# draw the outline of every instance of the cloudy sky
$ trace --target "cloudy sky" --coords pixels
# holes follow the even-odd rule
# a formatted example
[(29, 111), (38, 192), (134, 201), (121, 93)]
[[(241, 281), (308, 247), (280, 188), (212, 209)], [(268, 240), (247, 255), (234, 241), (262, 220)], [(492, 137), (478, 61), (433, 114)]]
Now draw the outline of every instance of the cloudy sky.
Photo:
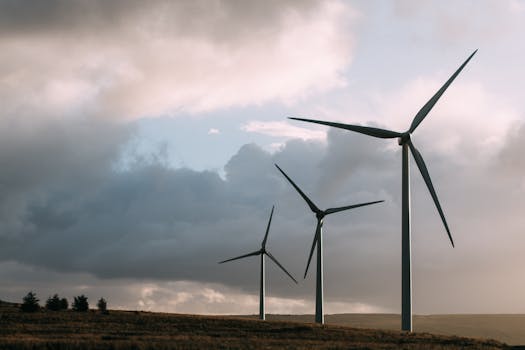
[(296, 286), (270, 262), (267, 269), (268, 313), (314, 313), (314, 274), (302, 279), (316, 219), (273, 165), (276, 161), (322, 208), (383, 199), (385, 203), (327, 217), (324, 226), (326, 312), (400, 312), (401, 288), (400, 178), (401, 156), (396, 140), (383, 140), (288, 120), (291, 115), (406, 130), (419, 109), (475, 49), (480, 49), (412, 137), (426, 160), (457, 247), (451, 247), (437, 212), (413, 161), (412, 168), (414, 313), (525, 313), (525, 214), (525, 67), (525, 1), (354, 1), (242, 0), (152, 1), (0, 1), (0, 289), (0, 300), (18, 301), (31, 289), (43, 300), (54, 293), (70, 298), (84, 292), (92, 303), (104, 296), (110, 308), (214, 314), (258, 312), (258, 258), (218, 265), (217, 261), (258, 249), (272, 205), (277, 205), (267, 247), (301, 282)]

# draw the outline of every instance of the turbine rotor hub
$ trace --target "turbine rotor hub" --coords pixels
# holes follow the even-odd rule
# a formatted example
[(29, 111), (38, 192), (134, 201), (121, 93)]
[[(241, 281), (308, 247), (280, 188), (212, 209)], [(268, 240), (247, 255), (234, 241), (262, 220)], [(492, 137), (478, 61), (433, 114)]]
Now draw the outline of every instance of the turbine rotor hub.
[(408, 132), (404, 133), (398, 138), (398, 144), (401, 146), (410, 141), (410, 133)]

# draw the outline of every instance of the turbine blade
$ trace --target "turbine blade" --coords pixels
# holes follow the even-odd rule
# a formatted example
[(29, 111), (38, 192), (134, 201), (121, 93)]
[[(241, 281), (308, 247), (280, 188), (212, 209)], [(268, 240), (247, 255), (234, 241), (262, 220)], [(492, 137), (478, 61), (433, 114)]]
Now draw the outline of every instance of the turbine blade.
[(436, 193), (433, 186), (429, 173), (422, 156), (412, 143), (413, 142), (409, 141), (409, 146), (416, 163), (421, 173), (433, 200), (441, 218), (446, 230), (451, 243), (454, 248), (454, 243), (447, 223), (443, 212)]
[(471, 59), (477, 51), (476, 49), (459, 68), (455, 72), (446, 82), (436, 93), (419, 111), (414, 118), (410, 127), (409, 131), (411, 134), (424, 119), (430, 111), (440, 98), (445, 91), (459, 74)]
[(310, 263), (312, 258), (313, 252), (317, 243), (319, 232), (321, 224), (320, 220), (318, 220), (316, 229), (315, 233), (314, 238), (310, 252), (306, 268), (304, 276), (304, 278), (306, 278)]
[(229, 259), (219, 262), (219, 264), (220, 264), (231, 261), (241, 259), (247, 257), (259, 255), (263, 252), (260, 250), (259, 250), (257, 251), (240, 256), (233, 258)]
[(306, 196), (306, 195), (291, 179), (276, 163), (275, 165), (277, 168), (286, 178), (292, 185), (301, 196), (307, 203), (310, 208), (314, 213), (318, 213), (322, 211)]
[(270, 259), (274, 261), (274, 263), (278, 265), (297, 285), (298, 284), (297, 280), (282, 266), (272, 254), (267, 251), (266, 252), (266, 253)]
[(397, 132), (384, 129), (356, 125), (346, 124), (324, 121), (308, 119), (298, 118), (288, 118), (290, 119), (307, 122), (320, 124), (334, 127), (348, 130), (371, 136), (379, 138), (383, 138), (387, 139), (400, 137), (402, 134)]
[(379, 200), (381, 201), (377, 201), (362, 203), (348, 206), (335, 208), (330, 208), (324, 211), (326, 215), (339, 212), (342, 211), (360, 207), (374, 204), (384, 202), (384, 200)]
[(274, 207), (276, 206), (272, 206), (272, 208), (269, 220), (267, 226), (266, 233), (265, 231), (265, 236), (262, 243), (262, 247), (263, 249), (265, 248), (268, 235), (270, 226), (271, 223), (274, 210)]

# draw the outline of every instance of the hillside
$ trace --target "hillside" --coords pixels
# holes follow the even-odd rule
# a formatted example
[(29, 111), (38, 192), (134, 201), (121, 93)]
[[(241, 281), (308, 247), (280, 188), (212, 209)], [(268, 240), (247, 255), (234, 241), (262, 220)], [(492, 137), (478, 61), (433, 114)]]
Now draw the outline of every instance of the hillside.
[[(521, 314), (452, 314), (450, 315), (414, 315), (413, 323), (415, 332), (422, 332), (445, 335), (455, 335), (474, 338), (491, 338), (512, 345), (525, 345), (525, 315)], [(341, 314), (325, 315), (325, 321), (329, 324), (334, 324), (352, 327), (389, 330), (399, 330), (401, 326), (399, 314)], [(271, 315), (267, 318), (271, 320), (301, 322), (313, 322), (314, 318), (313, 315)]]
[(91, 311), (87, 313), (78, 313), (71, 311), (56, 312), (44, 311), (33, 314), (20, 313), (13, 305), (2, 304), (0, 308), (0, 349), (194, 349), (399, 349), (506, 349), (506, 345), (495, 341), (470, 339), (451, 336), (438, 336), (426, 333), (405, 334), (397, 331), (358, 329), (335, 325), (321, 326), (305, 323), (274, 321), (261, 322), (257, 320), (242, 318), (172, 314), (126, 311), (111, 311), (106, 315)]

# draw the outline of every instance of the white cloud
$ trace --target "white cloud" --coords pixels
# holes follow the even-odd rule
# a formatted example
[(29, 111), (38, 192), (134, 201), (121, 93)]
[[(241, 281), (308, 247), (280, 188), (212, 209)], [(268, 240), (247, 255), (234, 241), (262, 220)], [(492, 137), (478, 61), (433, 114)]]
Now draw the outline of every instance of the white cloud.
[[(473, 157), (485, 157), (493, 155), (503, 145), (506, 134), (511, 124), (520, 119), (519, 112), (510, 105), (505, 97), (487, 89), (480, 83), (469, 77), (465, 76), (451, 85), (413, 135), (418, 145), (425, 144), (427, 149), (433, 149), (446, 154), (454, 154), (457, 159), (467, 159)], [(403, 131), (407, 129), (418, 111), (442, 85), (447, 78), (420, 78), (411, 81), (396, 91), (383, 95), (378, 95), (375, 102), (381, 116), (389, 116), (382, 121), (395, 130)]]
[(215, 135), (220, 134), (220, 130), (215, 128), (210, 128), (208, 131), (208, 135)]
[(383, 313), (391, 311), (380, 307), (364, 303), (357, 302), (351, 303), (353, 302), (328, 302), (325, 306), (325, 311), (327, 314), (350, 313)]
[[(506, 95), (491, 89), (470, 75), (466, 69), (447, 90), (413, 134), (413, 139), (418, 147), (423, 146), (425, 150), (432, 150), (449, 155), (454, 154), (455, 160), (461, 160), (493, 156), (505, 142), (505, 136), (516, 121), (522, 120), (521, 112)], [(335, 121), (351, 124), (374, 125), (391, 130), (402, 132), (408, 129), (415, 115), (443, 84), (451, 73), (446, 71), (442, 71), (437, 74), (415, 78), (401, 84), (392, 90), (368, 90), (358, 94), (349, 94), (344, 97), (344, 102), (334, 108), (328, 105), (321, 104), (314, 106), (306, 118)], [(311, 130), (330, 130), (326, 127), (302, 122), (299, 124)], [(392, 141), (391, 146), (397, 149), (397, 143)]]
[(317, 140), (326, 141), (326, 131), (320, 130), (313, 130), (306, 128), (294, 126), (285, 121), (249, 121), (240, 128), (244, 131), (256, 133), (288, 139)]
[(285, 147), (285, 143), (281, 142), (272, 142), (268, 147), (268, 149), (270, 153), (274, 153), (281, 150)]
[(524, 12), (525, 12), (525, 4), (523, 1), (517, 0), (510, 0), (509, 5), (510, 10), (513, 12), (519, 13), (520, 14)]
[(517, 27), (522, 25), (522, 19), (516, 16), (523, 13), (523, 1), (505, 0), (465, 1), (457, 3), (453, 6), (441, 1), (429, 1), (403, 0), (394, 2), (393, 9), (393, 14), (400, 17), (404, 24), (412, 24), (417, 23), (417, 29), (411, 33), (412, 37), (422, 41), (432, 38), (431, 44), (449, 48), (453, 45), (462, 44), (466, 42), (477, 43), (489, 41), (497, 41), (512, 32)]
[[(57, 23), (43, 23), (47, 28), (35, 28), (29, 21), (26, 31), (18, 31), (0, 40), (1, 60), (0, 79), (3, 83), (0, 92), (4, 102), (0, 108), (7, 115), (17, 113), (22, 109), (37, 111), (39, 115), (63, 116), (80, 112), (84, 114), (93, 113), (106, 118), (130, 119), (183, 112), (200, 112), (235, 106), (259, 104), (274, 100), (288, 102), (345, 84), (342, 72), (350, 62), (354, 40), (345, 23), (353, 14), (348, 5), (337, 0), (308, 3), (267, 3), (260, 5), (238, 6), (228, 1), (217, 3), (217, 8), (211, 8), (209, 2), (197, 2), (187, 6), (176, 3), (158, 1), (142, 5), (133, 4), (134, 11), (127, 9), (127, 2), (115, 6), (119, 20), (92, 24), (93, 16), (78, 17), (74, 27), (65, 26), (59, 34), (48, 28), (60, 25), (60, 16), (53, 13)], [(187, 26), (178, 27), (177, 17), (182, 24), (189, 21), (186, 17), (193, 17)]]

